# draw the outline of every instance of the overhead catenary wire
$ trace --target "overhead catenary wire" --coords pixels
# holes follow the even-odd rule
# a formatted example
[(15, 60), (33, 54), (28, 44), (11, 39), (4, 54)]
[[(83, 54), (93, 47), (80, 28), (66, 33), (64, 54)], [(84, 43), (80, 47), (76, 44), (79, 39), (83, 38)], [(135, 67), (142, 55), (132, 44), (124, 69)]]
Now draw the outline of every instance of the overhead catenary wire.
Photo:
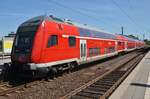
[[(90, 15), (86, 13), (84, 13), (79, 9), (74, 9), (74, 8), (63, 4), (54, 0), (50, 0), (51, 3), (55, 4), (55, 5), (66, 9), (77, 13), (84, 16), (85, 18), (85, 16), (89, 18), (93, 19), (107, 25), (107, 23), (100, 20), (101, 19), (94, 16)], [(122, 13), (126, 16), (127, 16), (128, 19), (135, 25), (137, 29), (141, 31), (141, 34), (143, 30), (144, 31), (146, 30), (142, 27), (144, 26), (139, 25), (134, 19), (134, 18), (127, 13), (115, 0), (112, 0), (113, 4), (120, 9)], [(111, 25), (111, 26), (115, 28), (114, 25)]]
[[(85, 18), (85, 16), (92, 19), (97, 20), (100, 22), (108, 25), (106, 22), (103, 22), (100, 20), (101, 19), (90, 15), (86, 13), (84, 13), (78, 9), (74, 9), (71, 7), (67, 6), (55, 1), (56, 0), (51, 0), (51, 3), (53, 3), (60, 7), (60, 6), (67, 9), (68, 10), (72, 11), (84, 16)], [(111, 25), (111, 26), (115, 28), (114, 25)], [(109, 25), (110, 25), (110, 24), (109, 23)]]
[(135, 24), (135, 25), (137, 28), (138, 29), (142, 28), (142, 30), (145, 30), (143, 27), (136, 22), (134, 20), (122, 7), (114, 0), (111, 0), (114, 5), (119, 8), (124, 15), (126, 15), (129, 20), (134, 24)]
[(129, 20), (137, 26), (139, 25), (133, 20), (131, 16), (127, 14), (125, 10), (120, 7), (120, 4), (119, 6), (115, 0), (112, 0), (112, 1), (114, 4), (115, 5), (119, 8), (122, 12), (123, 13), (127, 16)]

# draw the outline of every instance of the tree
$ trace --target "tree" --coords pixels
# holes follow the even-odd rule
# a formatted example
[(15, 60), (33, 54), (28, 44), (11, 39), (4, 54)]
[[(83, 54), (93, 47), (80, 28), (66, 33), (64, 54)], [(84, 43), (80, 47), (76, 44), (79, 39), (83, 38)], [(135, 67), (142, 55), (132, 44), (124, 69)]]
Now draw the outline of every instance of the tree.
[(143, 41), (148, 45), (150, 45), (150, 40), (146, 39)]
[(126, 35), (130, 38), (131, 38), (139, 40), (139, 38), (131, 34), (130, 35)]
[(2, 50), (2, 41), (0, 39), (0, 53)]

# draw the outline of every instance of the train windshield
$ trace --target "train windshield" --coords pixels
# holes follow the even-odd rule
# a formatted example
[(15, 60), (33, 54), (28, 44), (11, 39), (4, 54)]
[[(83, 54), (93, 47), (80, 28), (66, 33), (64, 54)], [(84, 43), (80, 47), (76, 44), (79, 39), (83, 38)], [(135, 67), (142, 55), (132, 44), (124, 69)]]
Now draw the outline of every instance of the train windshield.
[(35, 33), (37, 30), (37, 26), (23, 26), (25, 27), (20, 27), (17, 32), (15, 43), (15, 52), (30, 52), (30, 51), (32, 47), (33, 42)]

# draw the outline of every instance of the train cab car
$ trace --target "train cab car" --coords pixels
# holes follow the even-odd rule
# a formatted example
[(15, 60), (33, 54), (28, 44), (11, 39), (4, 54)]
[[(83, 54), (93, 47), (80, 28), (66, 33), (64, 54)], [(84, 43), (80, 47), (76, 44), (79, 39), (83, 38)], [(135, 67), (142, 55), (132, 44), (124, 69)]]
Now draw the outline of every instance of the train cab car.
[[(48, 72), (50, 68), (49, 67), (54, 65), (66, 63), (70, 62), (74, 62), (79, 56), (79, 40), (74, 37), (74, 35), (78, 36), (78, 30), (75, 26), (66, 24), (67, 23), (63, 23), (63, 21), (57, 18), (42, 16), (38, 16), (40, 17), (36, 17), (29, 20), (20, 25), (17, 31), (16, 37), (13, 46), (13, 48), (11, 56), (12, 63), (16, 68), (21, 68), (21, 71), (31, 70), (32, 71), (36, 71), (38, 70), (44, 72)], [(65, 35), (70, 35), (67, 39), (63, 37), (63, 33)]]

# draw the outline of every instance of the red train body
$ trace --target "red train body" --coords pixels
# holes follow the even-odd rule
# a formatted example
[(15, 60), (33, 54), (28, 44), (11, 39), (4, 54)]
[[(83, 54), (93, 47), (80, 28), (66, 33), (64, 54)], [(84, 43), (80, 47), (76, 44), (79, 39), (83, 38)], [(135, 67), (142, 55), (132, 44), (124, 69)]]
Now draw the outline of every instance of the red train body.
[(57, 18), (50, 16), (46, 17), (44, 16), (40, 16), (31, 19), (25, 22), (19, 26), (14, 43), (11, 57), (13, 65), (14, 64), (19, 64), (22, 68), (24, 70), (30, 70), (34, 71), (41, 70), (41, 68), (45, 72), (49, 72), (53, 67), (56, 69), (60, 69), (72, 66), (72, 64), (80, 65), (81, 64), (86, 63), (97, 60), (115, 55), (116, 55), (120, 52), (126, 51), (130, 51), (144, 46), (144, 42), (136, 40), (131, 39), (120, 35), (116, 35), (105, 32), (104, 31), (92, 28), (85, 25), (80, 25), (73, 23), (67, 22)]

